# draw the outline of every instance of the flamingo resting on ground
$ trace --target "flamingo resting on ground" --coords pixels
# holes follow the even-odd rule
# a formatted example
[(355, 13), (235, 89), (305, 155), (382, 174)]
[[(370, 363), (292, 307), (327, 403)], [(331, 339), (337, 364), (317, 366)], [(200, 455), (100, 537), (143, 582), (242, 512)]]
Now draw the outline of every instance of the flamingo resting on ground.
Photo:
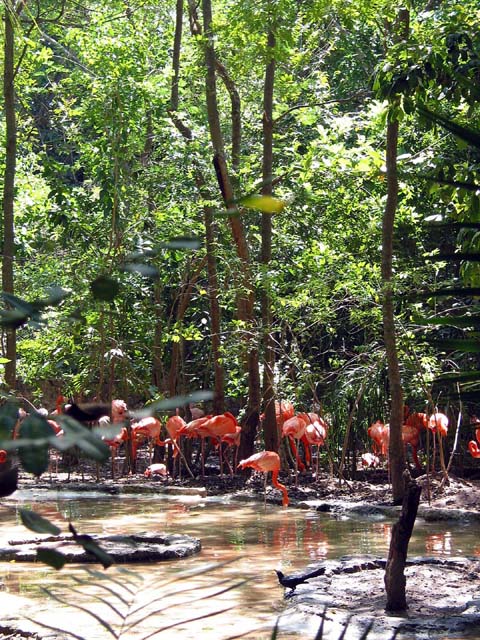
[(262, 451), (251, 456), (238, 464), (238, 468), (243, 469), (248, 467), (265, 474), (265, 502), (266, 500), (266, 484), (268, 472), (272, 471), (272, 485), (279, 489), (282, 493), (282, 503), (283, 507), (287, 507), (289, 503), (288, 493), (286, 487), (278, 481), (278, 476), (280, 469), (280, 457), (276, 452), (270, 451)]
[(149, 465), (145, 471), (144, 476), (148, 478), (154, 476), (166, 477), (168, 474), (168, 472), (165, 464), (161, 463), (155, 463)]

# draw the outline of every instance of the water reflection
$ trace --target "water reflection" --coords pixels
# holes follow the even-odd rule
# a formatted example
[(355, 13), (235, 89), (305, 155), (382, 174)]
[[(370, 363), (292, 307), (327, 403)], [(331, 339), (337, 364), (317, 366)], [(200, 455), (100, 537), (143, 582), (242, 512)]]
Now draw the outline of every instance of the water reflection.
[[(145, 612), (161, 609), (161, 624), (178, 624), (175, 633), (181, 640), (202, 635), (202, 640), (226, 638), (233, 634), (256, 629), (249, 637), (259, 640), (269, 639), (276, 616), (284, 610), (283, 589), (279, 586), (273, 570), (277, 567), (287, 573), (302, 569), (311, 563), (352, 554), (370, 554), (385, 558), (390, 541), (391, 523), (387, 520), (336, 517), (329, 514), (292, 509), (284, 510), (277, 507), (206, 500), (193, 497), (166, 500), (152, 496), (82, 497), (58, 494), (54, 501), (47, 495), (32, 495), (19, 492), (18, 501), (1, 513), (0, 544), (5, 544), (8, 539), (25, 537), (29, 533), (21, 526), (16, 510), (18, 506), (30, 506), (66, 531), (69, 519), (73, 521), (80, 532), (111, 534), (153, 531), (189, 534), (202, 539), (202, 552), (197, 556), (182, 561), (132, 566), (128, 574), (123, 567), (112, 567), (105, 575), (123, 585), (129, 575), (141, 581), (135, 591), (135, 607), (146, 606)], [(52, 603), (41, 591), (42, 585), (68, 592), (85, 574), (85, 567), (72, 566), (58, 573), (42, 565), (3, 563), (2, 570), (7, 591), (35, 599), (41, 611), (39, 620), (51, 620)], [(472, 526), (445, 530), (445, 523), (426, 523), (418, 521), (410, 544), (409, 555), (439, 556), (480, 554), (476, 532)], [(179, 574), (183, 571), (204, 569), (212, 564), (229, 560), (233, 563), (188, 578), (188, 593), (178, 585)], [(106, 636), (102, 629), (93, 628), (88, 617), (81, 622), (87, 626), (82, 633), (90, 640), (103, 640)], [(316, 630), (305, 626), (314, 622), (304, 621), (297, 634), (287, 635), (282, 632), (281, 638), (313, 637)], [(63, 618), (70, 625), (71, 610), (55, 604), (57, 625)], [(188, 623), (184, 620), (224, 609), (229, 610), (216, 617)], [(84, 587), (80, 601), (91, 605), (96, 587)], [(146, 636), (159, 621), (145, 619), (141, 626), (141, 635)], [(82, 628), (75, 612), (76, 627)], [(133, 631), (123, 637), (135, 638)], [(214, 590), (226, 590), (214, 596)], [(162, 606), (157, 599), (161, 595)]]

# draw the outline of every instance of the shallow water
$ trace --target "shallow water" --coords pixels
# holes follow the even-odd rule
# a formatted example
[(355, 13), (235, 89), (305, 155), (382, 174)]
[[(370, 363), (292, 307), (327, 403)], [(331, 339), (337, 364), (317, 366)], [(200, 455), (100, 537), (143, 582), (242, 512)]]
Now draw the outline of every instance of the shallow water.
[[(59, 572), (39, 564), (4, 563), (0, 565), (6, 592), (28, 597), (40, 610), (31, 617), (48, 625), (72, 630), (72, 619), (78, 636), (91, 640), (113, 637), (87, 614), (71, 608), (72, 604), (85, 604), (110, 623), (119, 637), (128, 640), (146, 637), (155, 631), (155, 637), (171, 638), (173, 630), (157, 631), (163, 627), (175, 624), (175, 637), (180, 640), (198, 637), (219, 640), (253, 630), (247, 637), (262, 640), (269, 638), (276, 619), (285, 608), (284, 591), (279, 585), (273, 569), (278, 568), (287, 574), (305, 568), (309, 563), (355, 554), (369, 554), (386, 557), (392, 524), (385, 518), (334, 517), (330, 514), (259, 504), (233, 502), (226, 499), (204, 499), (193, 496), (111, 496), (86, 494), (19, 491), (9, 506), (0, 511), (0, 542), (2, 546), (10, 539), (28, 537), (28, 533), (18, 520), (17, 508), (28, 506), (67, 531), (68, 521), (72, 521), (81, 533), (120, 534), (147, 531), (189, 534), (202, 540), (202, 552), (192, 558), (153, 564), (111, 568), (91, 579), (86, 572), (94, 567), (70, 565)], [(426, 523), (418, 520), (409, 548), (409, 556), (426, 555), (439, 557), (480, 555), (477, 527), (465, 524), (453, 527), (444, 522)], [(283, 620), (280, 638), (314, 638), (319, 619)], [(64, 595), (70, 606), (54, 601), (41, 591), (42, 586)], [(192, 621), (185, 620), (229, 608), (222, 614)], [(185, 580), (181, 579), (184, 571), (205, 570)], [(91, 599), (103, 593), (108, 596), (110, 605)], [(87, 583), (74, 592), (75, 579), (87, 579)], [(100, 580), (112, 590), (107, 592), (94, 585)], [(147, 604), (147, 609), (134, 610)]]

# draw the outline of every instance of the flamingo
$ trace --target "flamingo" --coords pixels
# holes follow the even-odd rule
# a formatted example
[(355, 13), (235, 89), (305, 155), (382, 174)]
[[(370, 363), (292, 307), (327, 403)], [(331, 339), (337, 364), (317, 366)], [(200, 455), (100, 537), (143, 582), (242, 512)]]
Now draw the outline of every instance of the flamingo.
[[(475, 434), (477, 442), (473, 440), (471, 440), (468, 444), (468, 448), (471, 455), (475, 458), (480, 458), (480, 449), (478, 445), (480, 442), (480, 428), (476, 429)], [(475, 420), (474, 424), (478, 424), (477, 420), (476, 422)]]
[[(386, 456), (388, 454), (389, 438), (389, 425), (384, 425), (381, 421), (377, 421), (368, 428), (367, 432), (374, 442), (373, 448), (374, 450), (374, 455)], [(420, 433), (416, 427), (405, 424), (402, 427), (402, 440), (405, 447), (410, 444), (412, 451), (412, 457), (416, 466), (420, 471), (421, 467), (417, 453)]]
[(149, 452), (150, 464), (152, 463), (153, 445), (159, 441), (162, 426), (161, 421), (151, 415), (150, 417), (146, 417), (136, 422), (132, 423), (131, 427), (132, 433), (132, 442), (134, 449), (134, 460), (136, 460), (136, 456), (138, 444), (146, 438), (149, 442)]
[[(445, 414), (441, 413), (436, 410), (429, 418), (428, 423), (428, 428), (432, 433), (437, 434), (439, 445), (439, 452), (441, 469), (445, 471), (445, 465), (442, 439), (447, 436), (449, 423), (449, 419)], [(435, 460), (435, 435), (434, 438), (434, 447), (433, 460)]]
[(328, 430), (328, 425), (324, 420), (315, 413), (309, 413), (305, 414), (298, 414), (300, 418), (306, 421), (305, 433), (302, 439), (305, 448), (307, 465), (310, 465), (311, 457), (310, 450), (310, 446), (317, 445), (316, 474), (317, 481), (319, 474), (319, 448), (324, 445)]
[(362, 466), (369, 468), (373, 468), (377, 467), (380, 463), (379, 457), (372, 453), (369, 452), (362, 454), (361, 459)]
[(220, 475), (223, 475), (222, 441), (222, 438), (227, 434), (235, 434), (237, 426), (239, 426), (235, 416), (229, 412), (226, 412), (222, 414), (213, 416), (204, 422), (201, 427), (204, 431), (218, 443), (219, 450), (220, 470)]
[(221, 442), (226, 444), (227, 448), (231, 447), (234, 448), (234, 452), (232, 455), (232, 467), (226, 457), (227, 464), (230, 466), (231, 475), (234, 476), (234, 469), (236, 468), (237, 464), (238, 446), (239, 448), (241, 437), (241, 429), (240, 425), (237, 425), (234, 432), (224, 434), (221, 439)]
[(266, 506), (266, 485), (268, 472), (272, 471), (272, 485), (277, 488), (282, 492), (282, 503), (283, 507), (287, 507), (289, 503), (288, 495), (286, 487), (278, 481), (278, 476), (280, 469), (280, 457), (276, 452), (270, 451), (263, 451), (252, 455), (248, 458), (243, 460), (238, 464), (238, 468), (243, 469), (248, 467), (265, 474), (264, 500)]
[(153, 464), (150, 464), (144, 472), (144, 476), (150, 478), (148, 477), (157, 476), (166, 477), (168, 474), (167, 469), (165, 464), (161, 463), (157, 463)]
[(385, 457), (388, 452), (389, 432), (389, 428), (385, 425), (379, 420), (378, 420), (370, 426), (367, 431), (368, 436), (373, 440), (372, 449), (373, 447), (373, 453), (380, 456)]
[(211, 435), (209, 431), (202, 426), (213, 416), (211, 415), (206, 415), (193, 420), (188, 423), (179, 430), (178, 435), (186, 437), (190, 439), (195, 438), (200, 438), (201, 443), (200, 447), (201, 457), (201, 474), (203, 479), (205, 472), (205, 438)]
[[(295, 459), (295, 486), (298, 486), (298, 474), (299, 460), (298, 449), (293, 443), (293, 439), (301, 440), (304, 435), (307, 423), (303, 418), (297, 415), (290, 418), (283, 423), (282, 431), (282, 435), (288, 437), (290, 443), (294, 451)], [(300, 462), (300, 466), (304, 469), (304, 465)]]

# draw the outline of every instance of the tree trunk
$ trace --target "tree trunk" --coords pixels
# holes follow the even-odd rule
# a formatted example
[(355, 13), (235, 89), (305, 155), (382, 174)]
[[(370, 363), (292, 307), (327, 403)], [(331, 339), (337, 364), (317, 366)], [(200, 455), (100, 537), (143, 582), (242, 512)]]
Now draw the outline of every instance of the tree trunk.
[(212, 23), (212, 12), (210, 0), (202, 0), (205, 41), (204, 47), (206, 74), (206, 97), (208, 120), (211, 142), (214, 153), (214, 165), (218, 182), (229, 217), (230, 225), (241, 270), (240, 274), (242, 291), (239, 299), (238, 318), (244, 325), (244, 354), (248, 384), (248, 400), (245, 418), (243, 424), (239, 457), (247, 457), (253, 453), (259, 417), (260, 397), (260, 382), (256, 330), (254, 314), (254, 291), (250, 268), (249, 252), (242, 220), (236, 204), (232, 184), (225, 157), (224, 144), (218, 109), (215, 72), (216, 66), (216, 57), (213, 44)]
[(406, 579), (404, 573), (406, 562), (409, 541), (411, 537), (418, 509), (421, 492), (421, 487), (405, 472), (404, 483), (406, 487), (402, 507), (402, 511), (398, 521), (392, 526), (392, 533), (384, 580), (387, 596), (386, 610), (392, 612), (401, 612), (407, 609), (406, 595), (405, 591), (406, 585)]
[[(271, 330), (271, 308), (270, 285), (268, 275), (268, 266), (271, 260), (272, 216), (268, 213), (262, 213), (262, 239), (261, 262), (263, 266), (263, 275), (261, 295), (262, 328), (263, 332), (263, 361), (264, 367), (263, 390), (264, 421), (263, 425), (265, 450), (278, 451), (279, 445), (279, 436), (276, 422), (275, 405), (274, 373), (275, 355)], [(272, 30), (269, 30), (267, 43), (271, 58), (267, 63), (264, 85), (263, 140), (263, 180), (262, 195), (272, 195), (273, 145), (273, 99), (275, 68), (274, 48), (275, 44), (275, 36)]]
[[(206, 248), (209, 289), (208, 293), (210, 306), (211, 328), (211, 341), (214, 372), (214, 388), (213, 411), (216, 415), (225, 412), (224, 369), (221, 360), (221, 316), (218, 298), (218, 289), (217, 266), (215, 247), (215, 241), (216, 231), (212, 208), (205, 205), (203, 208), (206, 233)], [(183, 0), (177, 0), (176, 9), (176, 20), (172, 66), (173, 72), (170, 107), (170, 114), (175, 125), (188, 142), (193, 138), (191, 130), (177, 115), (179, 103), (179, 93), (178, 89), (180, 73), (180, 58), (183, 24)], [(209, 197), (205, 190), (205, 180), (198, 166), (195, 170), (197, 188), (204, 199), (208, 201)], [(193, 24), (197, 26), (196, 13), (193, 17), (191, 12), (196, 12), (196, 5), (191, 5), (189, 12)]]
[[(401, 504), (404, 494), (404, 486), (403, 473), (405, 469), (405, 456), (402, 438), (403, 412), (403, 396), (396, 343), (394, 315), (394, 298), (392, 282), (392, 267), (394, 224), (398, 200), (397, 150), (399, 125), (398, 120), (392, 120), (394, 109), (390, 108), (386, 144), (387, 198), (383, 219), (382, 238), (382, 268), (383, 296), (382, 305), (385, 347), (386, 351), (391, 400), (390, 427), (389, 460), (392, 488), (393, 504)], [(398, 15), (394, 37), (396, 41), (408, 34), (409, 12), (402, 8)], [(394, 107), (399, 98), (394, 98), (389, 107)]]
[[(14, 70), (14, 26), (15, 16), (13, 2), (6, 0), (5, 5), (4, 73), (3, 91), (6, 132), (6, 147), (3, 198), (3, 252), (2, 275), (2, 287), (4, 292), (14, 294), (14, 262), (15, 256), (14, 233), (14, 199), (16, 168), (17, 135), (15, 105)], [(8, 387), (14, 389), (16, 385), (16, 328), (7, 328), (5, 356), (9, 360), (5, 366), (5, 381)]]

